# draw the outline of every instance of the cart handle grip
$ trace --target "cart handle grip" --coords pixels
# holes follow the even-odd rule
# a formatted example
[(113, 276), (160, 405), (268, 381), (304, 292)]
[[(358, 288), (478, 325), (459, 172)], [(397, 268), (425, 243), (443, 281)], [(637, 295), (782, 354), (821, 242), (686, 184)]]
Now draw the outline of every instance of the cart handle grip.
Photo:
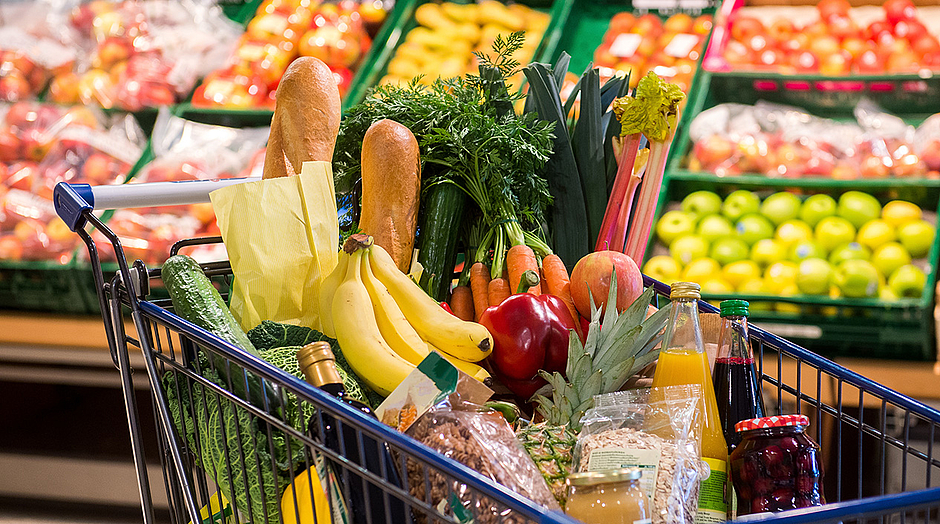
[(53, 199), (56, 212), (71, 230), (75, 231), (84, 226), (84, 211), (96, 210), (179, 205), (209, 202), (209, 193), (220, 188), (241, 183), (260, 180), (260, 176), (214, 180), (187, 181), (95, 186), (87, 184), (69, 184), (62, 181), (55, 186)]

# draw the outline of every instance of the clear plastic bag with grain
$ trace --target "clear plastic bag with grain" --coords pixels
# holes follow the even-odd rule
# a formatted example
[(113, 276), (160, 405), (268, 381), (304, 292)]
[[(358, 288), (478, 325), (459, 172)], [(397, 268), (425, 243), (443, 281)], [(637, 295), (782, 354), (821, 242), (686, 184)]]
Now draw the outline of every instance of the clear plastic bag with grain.
[(699, 408), (703, 389), (697, 385), (686, 385), (615, 392), (595, 397), (595, 407), (589, 410), (582, 419), (583, 426), (575, 451), (575, 461), (579, 471), (599, 471), (628, 467), (638, 467), (644, 472), (639, 485), (650, 498), (653, 506), (652, 524), (693, 524), (698, 504), (700, 482), (705, 472), (700, 457), (701, 414)]

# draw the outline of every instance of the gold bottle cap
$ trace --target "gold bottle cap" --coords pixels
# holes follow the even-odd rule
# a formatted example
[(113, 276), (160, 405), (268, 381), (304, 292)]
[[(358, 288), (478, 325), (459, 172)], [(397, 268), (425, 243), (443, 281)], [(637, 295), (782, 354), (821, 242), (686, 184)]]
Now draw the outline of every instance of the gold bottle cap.
[(692, 299), (701, 299), (701, 294), (700, 292), (701, 288), (699, 284), (691, 282), (677, 282), (672, 284), (671, 288), (670, 299), (679, 299), (683, 298)]
[(318, 387), (328, 384), (342, 383), (342, 379), (336, 370), (335, 363), (335, 357), (328, 342), (322, 341), (308, 344), (296, 352), (298, 363), (308, 382)]
[(642, 476), (642, 471), (638, 468), (624, 468), (618, 469), (595, 472), (570, 473), (566, 481), (571, 485), (582, 486), (629, 480), (639, 480)]

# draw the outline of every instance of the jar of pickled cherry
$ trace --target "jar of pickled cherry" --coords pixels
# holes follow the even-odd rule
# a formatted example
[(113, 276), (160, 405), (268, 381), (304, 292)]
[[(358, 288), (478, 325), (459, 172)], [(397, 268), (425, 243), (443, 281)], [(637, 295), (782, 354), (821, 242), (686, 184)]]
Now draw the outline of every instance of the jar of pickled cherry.
[(730, 457), (732, 480), (737, 496), (737, 515), (743, 515), (764, 512), (781, 511), (824, 504), (819, 446), (803, 432), (810, 422), (805, 415), (783, 415), (745, 420), (736, 424), (735, 429), (743, 438)]

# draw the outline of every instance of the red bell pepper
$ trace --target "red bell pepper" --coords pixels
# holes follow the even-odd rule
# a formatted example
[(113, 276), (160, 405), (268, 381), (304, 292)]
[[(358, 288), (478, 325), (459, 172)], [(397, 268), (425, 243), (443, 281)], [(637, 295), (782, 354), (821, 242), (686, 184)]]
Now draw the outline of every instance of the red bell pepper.
[(494, 339), (494, 349), (489, 359), (496, 377), (522, 400), (528, 401), (540, 387), (546, 383), (538, 374), (539, 370), (564, 372), (566, 366), (570, 331), (576, 331), (576, 325), (565, 303), (559, 298), (550, 294), (535, 295), (523, 292), (539, 282), (538, 275), (533, 271), (526, 271), (520, 284), (518, 293), (509, 297), (496, 306), (488, 307), (481, 317), (480, 323), (488, 329)]

